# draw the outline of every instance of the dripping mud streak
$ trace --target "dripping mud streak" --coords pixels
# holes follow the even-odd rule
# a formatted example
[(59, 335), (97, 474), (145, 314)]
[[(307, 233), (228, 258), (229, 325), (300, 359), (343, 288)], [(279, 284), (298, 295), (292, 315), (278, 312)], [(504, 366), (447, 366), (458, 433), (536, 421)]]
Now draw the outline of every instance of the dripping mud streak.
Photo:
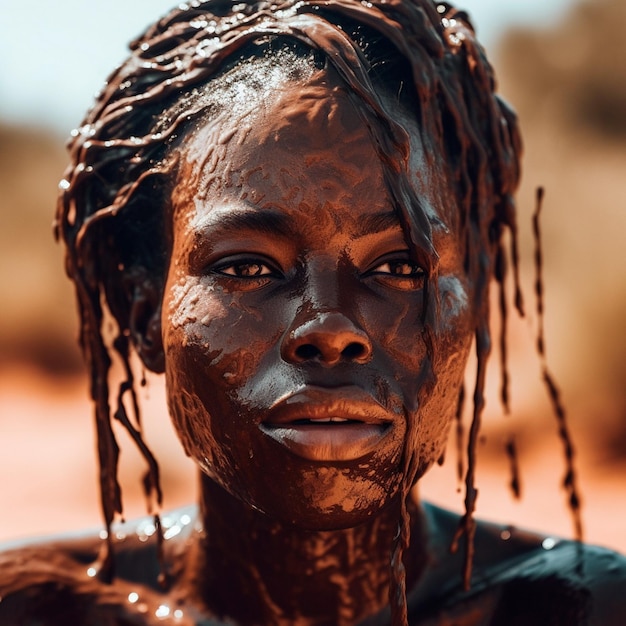
[(505, 448), (506, 453), (509, 460), (511, 477), (510, 484), (511, 491), (514, 498), (519, 499), (521, 498), (521, 486), (519, 466), (519, 461), (516, 442), (514, 437), (512, 435), (506, 443)]
[(533, 232), (535, 240), (535, 267), (536, 275), (535, 284), (536, 306), (538, 321), (537, 350), (541, 359), (543, 380), (550, 398), (558, 426), (558, 433), (563, 445), (565, 460), (566, 470), (562, 485), (568, 496), (568, 505), (572, 516), (575, 538), (581, 542), (583, 538), (583, 529), (581, 513), (581, 502), (575, 465), (575, 452), (567, 420), (566, 410), (562, 401), (560, 392), (551, 373), (548, 368), (545, 348), (544, 325), (544, 289), (542, 272), (543, 264), (540, 217), (544, 199), (544, 188), (538, 188), (536, 194), (536, 208), (533, 217)]
[(455, 418), (456, 418), (455, 434), (456, 444), (457, 479), (460, 492), (460, 486), (462, 483), (464, 475), (464, 435), (463, 414), (465, 402), (465, 386), (462, 384), (459, 394), (458, 406)]

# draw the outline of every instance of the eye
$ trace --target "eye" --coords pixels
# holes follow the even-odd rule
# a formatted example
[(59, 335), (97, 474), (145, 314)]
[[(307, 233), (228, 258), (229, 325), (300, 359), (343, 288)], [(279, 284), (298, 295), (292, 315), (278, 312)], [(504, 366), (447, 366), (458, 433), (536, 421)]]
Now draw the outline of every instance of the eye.
[(396, 289), (405, 290), (418, 290), (423, 288), (426, 274), (423, 268), (408, 258), (408, 253), (394, 253), (373, 263), (371, 267), (365, 274), (365, 276), (374, 278), (378, 282)]
[(209, 272), (214, 275), (216, 279), (223, 283), (223, 287), (229, 291), (249, 291), (265, 287), (273, 281), (284, 277), (282, 272), (272, 262), (261, 257), (235, 256), (236, 257), (223, 258), (209, 268)]
[(265, 263), (253, 260), (245, 260), (238, 262), (219, 266), (214, 269), (215, 272), (223, 275), (236, 277), (239, 278), (256, 278), (264, 276), (273, 276), (277, 273)]
[(408, 277), (416, 277), (418, 276), (423, 277), (425, 273), (423, 269), (416, 264), (407, 261), (399, 260), (393, 260), (381, 264), (369, 272), (373, 274), (387, 274), (395, 276)]

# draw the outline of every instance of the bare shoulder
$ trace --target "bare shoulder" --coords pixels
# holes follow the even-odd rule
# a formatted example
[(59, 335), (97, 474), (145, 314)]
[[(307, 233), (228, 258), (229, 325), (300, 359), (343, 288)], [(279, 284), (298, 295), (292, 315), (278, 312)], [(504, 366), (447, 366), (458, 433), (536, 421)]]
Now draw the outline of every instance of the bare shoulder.
[[(51, 626), (73, 624), (91, 624), (99, 626), (120, 626), (159, 623), (168, 623), (166, 617), (175, 617), (176, 608), (168, 595), (158, 583), (160, 571), (155, 538), (155, 528), (151, 518), (145, 518), (115, 528), (116, 554), (116, 576), (112, 584), (100, 579), (98, 572), (98, 561), (103, 542), (99, 532), (95, 532), (36, 540), (0, 546), (0, 624), (7, 626), (34, 624), (38, 626)], [(167, 516), (170, 534), (167, 549), (175, 552), (179, 550), (184, 531), (185, 514), (176, 512)], [(177, 619), (175, 623), (186, 624), (185, 619)]]
[(439, 562), (428, 575), (422, 595), (422, 609), (429, 605), (432, 614), (460, 623), (487, 626), (619, 626), (626, 624), (626, 557), (612, 550), (484, 522), (479, 522), (476, 537), (476, 548), (471, 588), (464, 591), (461, 581), (462, 556), (449, 554), (449, 540), (458, 523), (458, 516), (432, 507), (428, 514), (438, 530), (440, 546), (435, 551), (439, 556)]

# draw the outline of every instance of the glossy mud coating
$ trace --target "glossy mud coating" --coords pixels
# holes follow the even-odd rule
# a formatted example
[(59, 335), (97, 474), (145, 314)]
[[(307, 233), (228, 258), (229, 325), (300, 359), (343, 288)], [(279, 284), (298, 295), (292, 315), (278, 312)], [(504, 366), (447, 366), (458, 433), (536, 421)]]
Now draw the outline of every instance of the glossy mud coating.
[[(601, 557), (566, 543), (559, 559), (544, 560), (543, 539), (473, 522), (475, 458), (486, 364), (490, 350), (488, 286), (494, 278), (503, 292), (507, 271), (503, 234), (509, 231), (514, 278), (518, 269), (513, 194), (517, 185), (520, 146), (514, 114), (495, 96), (493, 75), (465, 15), (445, 3), (340, 1), (263, 4), (198, 2), (180, 6), (133, 43), (133, 56), (114, 73), (70, 145), (73, 163), (62, 182), (56, 228), (67, 247), (67, 271), (76, 284), (81, 318), (81, 341), (92, 376), (106, 533), (101, 548), (93, 538), (6, 553), (0, 613), (16, 623), (45, 614), (48, 623), (349, 624), (512, 624), (511, 608), (549, 589), (551, 624), (587, 623), (592, 583), (582, 566), (599, 573)], [(184, 447), (200, 468), (200, 507), (162, 522), (159, 514), (126, 531), (112, 524), (122, 512), (112, 418), (122, 422), (149, 463), (145, 490), (154, 513), (161, 505), (158, 466), (143, 440), (130, 357), (133, 348), (149, 369), (166, 374), (170, 412)], [(466, 515), (461, 519), (419, 504), (412, 486), (440, 455), (462, 395), (462, 376), (473, 337), (478, 365), (467, 461)], [(126, 376), (116, 390), (110, 369), (112, 359), (120, 359)], [(465, 554), (449, 552), (454, 536), (466, 535)], [(111, 320), (116, 327), (112, 339), (104, 330)]]
[[(202, 126), (181, 146), (181, 164), (173, 194), (172, 256), (161, 315), (170, 412), (188, 454), (225, 489), (271, 517), (309, 529), (355, 526), (386, 507), (397, 495), (403, 476), (401, 460), (406, 439), (418, 443), (411, 451), (420, 474), (442, 454), (471, 340), (468, 288), (455, 233), (445, 221), (443, 208), (425, 192), (419, 199), (432, 211), (433, 235), (439, 254), (437, 289), (440, 298), (439, 325), (432, 335), (435, 358), (429, 355), (423, 338), (424, 270), (413, 261), (384, 182), (384, 174), (371, 138), (340, 80), (333, 72), (321, 71), (301, 82), (283, 80), (275, 88), (279, 95), (259, 103), (251, 96), (251, 115)], [(409, 169), (427, 190), (430, 176), (421, 148), (413, 150)], [(215, 134), (232, 137), (216, 160)], [(318, 421), (348, 418), (348, 423)]]

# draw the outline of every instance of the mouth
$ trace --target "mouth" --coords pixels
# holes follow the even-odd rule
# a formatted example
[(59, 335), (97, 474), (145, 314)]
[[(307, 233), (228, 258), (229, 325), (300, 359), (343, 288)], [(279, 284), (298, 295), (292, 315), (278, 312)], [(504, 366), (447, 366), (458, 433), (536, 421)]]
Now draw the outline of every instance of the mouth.
[(308, 460), (322, 462), (350, 461), (358, 459), (374, 451), (392, 431), (394, 420), (398, 417), (384, 408), (368, 394), (356, 387), (342, 387), (330, 389), (309, 387), (305, 390), (281, 400), (270, 411), (268, 417), (260, 426), (261, 431), (296, 455)]

